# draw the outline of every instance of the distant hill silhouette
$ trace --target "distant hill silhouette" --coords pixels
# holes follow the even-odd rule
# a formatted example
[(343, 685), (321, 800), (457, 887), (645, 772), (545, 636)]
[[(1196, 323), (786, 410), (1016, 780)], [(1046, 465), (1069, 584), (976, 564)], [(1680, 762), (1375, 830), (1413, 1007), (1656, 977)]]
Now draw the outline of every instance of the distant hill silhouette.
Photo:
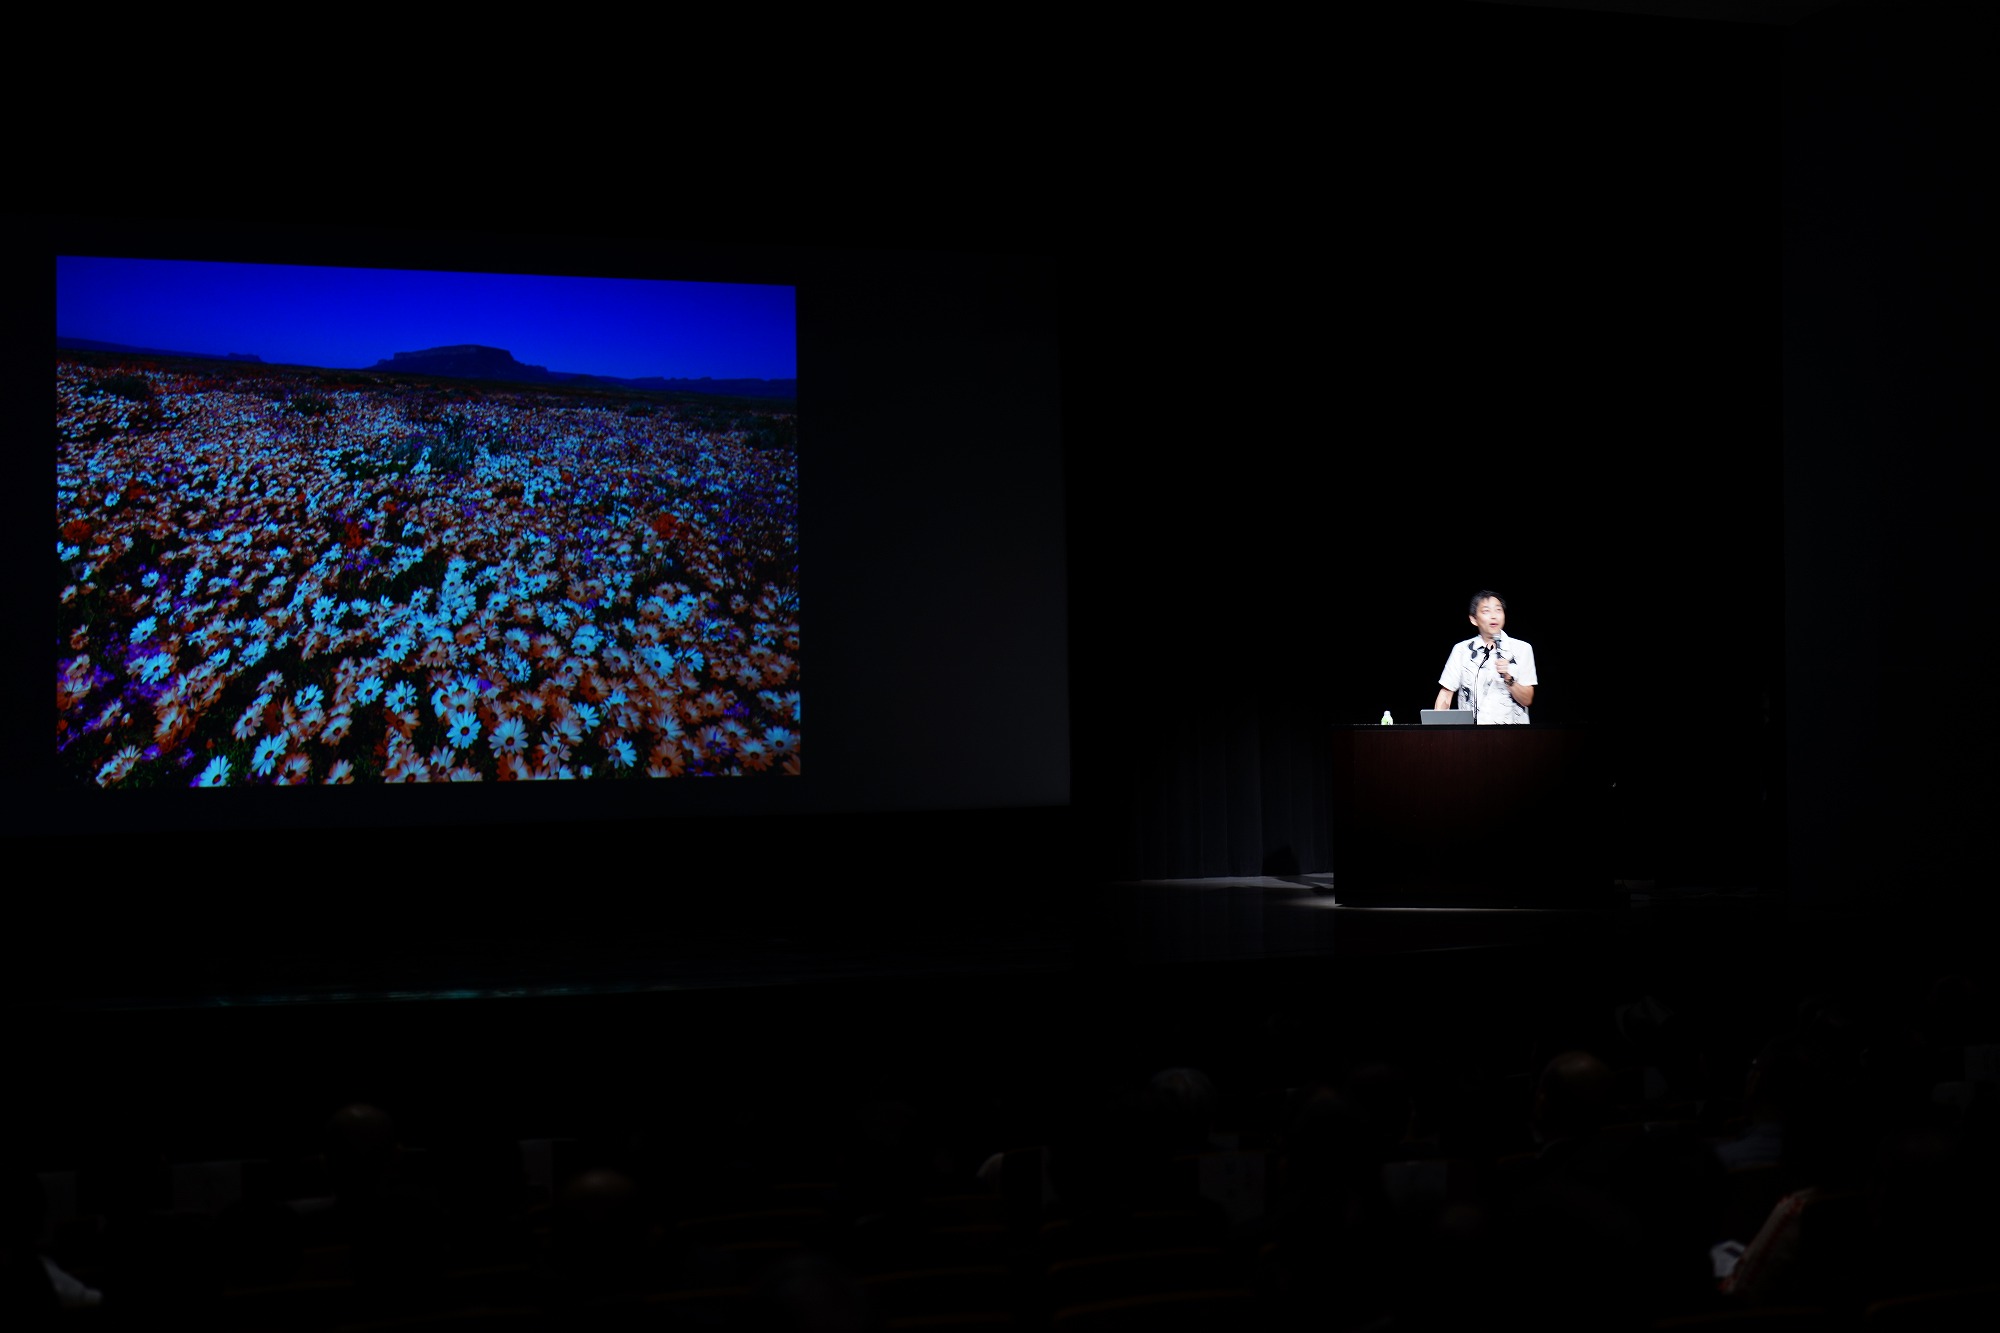
[[(797, 379), (730, 378), (649, 376), (633, 378), (551, 371), (546, 367), (520, 362), (508, 350), (471, 343), (397, 352), (365, 369), (375, 372), (523, 383), (689, 393), (794, 400), (797, 393)], [(236, 363), (263, 364), (259, 356), (243, 353), (216, 354), (141, 347), (97, 340), (57, 336), (58, 349), (220, 360)]]
[(262, 364), (261, 358), (254, 354), (234, 352), (225, 353), (199, 352), (144, 347), (99, 340), (57, 336), (57, 349), (103, 352), (137, 355), (222, 360), (233, 362)]
[(796, 397), (796, 379), (623, 377), (551, 371), (544, 367), (520, 362), (508, 350), (472, 344), (461, 344), (397, 353), (369, 368), (383, 372), (536, 383), (790, 399)]

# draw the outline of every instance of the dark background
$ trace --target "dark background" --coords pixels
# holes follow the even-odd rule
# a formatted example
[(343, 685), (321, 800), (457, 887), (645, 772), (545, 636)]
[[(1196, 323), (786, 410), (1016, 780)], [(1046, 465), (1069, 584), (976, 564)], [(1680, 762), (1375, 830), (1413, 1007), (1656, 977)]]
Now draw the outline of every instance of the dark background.
[[(1069, 806), (795, 817), (586, 819), (510, 845), (451, 822), (362, 833), (380, 882), (308, 885), (348, 910), (451, 914), (471, 893), (517, 899), (587, 935), (704, 901), (884, 920), (916, 910), (969, 930), (996, 893), (1054, 909), (1102, 879), (1339, 869), (1326, 832), (1325, 729), (1425, 707), (1472, 588), (1498, 587), (1541, 664), (1536, 722), (1595, 725), (1617, 761), (1616, 874), (1688, 886), (1755, 885), (1811, 905), (1965, 913), (1984, 786), (1968, 779), (1975, 728), (1952, 720), (1989, 571), (1990, 427), (1979, 382), (1986, 274), (1971, 237), (1990, 230), (1971, 193), (1970, 7), (1839, 4), (1791, 28), (1480, 4), (1350, 11), (1340, 43), (1315, 57), (1236, 48), (1053, 85), (1059, 107), (999, 101), (927, 141), (857, 132), (859, 159), (802, 150), (794, 170), (678, 211), (635, 189), (491, 206), (441, 182), (404, 189), (392, 218), (401, 233), (591, 250), (686, 244), (803, 247), (861, 275), (892, 254), (1018, 254), (1051, 275), (1060, 349), (1071, 755)], [(18, 857), (52, 856), (36, 912), (44, 935), (227, 929), (254, 893), (241, 866), (312, 865), (293, 830), (251, 828), (228, 836), (20, 839)], [(277, 182), (255, 221), (346, 234), (384, 214)], [(86, 210), (122, 223), (243, 224), (250, 211), (196, 192)], [(657, 897), (593, 886), (537, 901), (586, 844), (600, 865), (657, 874)], [(1478, 819), (1476, 779), (1439, 797), (1440, 819)], [(874, 737), (884, 762), (922, 761), (916, 738)], [(25, 568), (42, 568), (45, 524), (19, 537)]]

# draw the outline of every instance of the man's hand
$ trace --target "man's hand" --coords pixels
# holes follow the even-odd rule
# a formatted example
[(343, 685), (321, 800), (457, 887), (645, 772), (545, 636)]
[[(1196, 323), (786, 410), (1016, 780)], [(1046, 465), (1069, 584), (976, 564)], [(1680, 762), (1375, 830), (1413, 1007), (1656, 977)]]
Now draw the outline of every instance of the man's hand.
[(1512, 664), (1511, 660), (1497, 654), (1495, 654), (1495, 670), (1505, 684), (1512, 686), (1514, 682), (1511, 670)]

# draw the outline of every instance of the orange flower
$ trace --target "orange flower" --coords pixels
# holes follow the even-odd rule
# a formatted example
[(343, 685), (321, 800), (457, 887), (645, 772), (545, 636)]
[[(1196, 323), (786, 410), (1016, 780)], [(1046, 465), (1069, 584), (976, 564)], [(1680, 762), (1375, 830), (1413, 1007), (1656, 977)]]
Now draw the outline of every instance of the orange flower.
[(678, 776), (683, 772), (685, 760), (684, 754), (680, 746), (672, 740), (663, 740), (655, 745), (649, 757), (653, 770), (658, 770), (665, 776)]

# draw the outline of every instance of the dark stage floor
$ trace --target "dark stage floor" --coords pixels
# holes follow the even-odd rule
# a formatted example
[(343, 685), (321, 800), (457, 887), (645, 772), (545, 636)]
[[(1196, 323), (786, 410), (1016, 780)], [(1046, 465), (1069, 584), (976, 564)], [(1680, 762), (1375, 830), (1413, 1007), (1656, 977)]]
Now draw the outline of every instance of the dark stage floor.
[(1330, 964), (1450, 951), (1462, 954), (1574, 949), (1597, 955), (1629, 953), (1655, 937), (1764, 940), (1782, 933), (1793, 914), (1756, 891), (1651, 893), (1621, 889), (1593, 908), (1354, 907), (1339, 903), (1331, 874), (1119, 882), (1019, 905), (1003, 899), (938, 907), (953, 890), (942, 884), (926, 910), (844, 913), (824, 895), (809, 913), (777, 901), (767, 913), (713, 912), (672, 922), (550, 932), (355, 931), (311, 937), (201, 934), (126, 951), (114, 966), (94, 966), (87, 953), (18, 999), (32, 1010), (79, 1012), (595, 996), (978, 979), (1088, 977), (1101, 971)]
[(1008, 1097), (1035, 1089), (1122, 1085), (1178, 1063), (1212, 1070), (1225, 1085), (1295, 1080), (1369, 1058), (1454, 1060), (1494, 1051), (1523, 1066), (1580, 1011), (1603, 1015), (1650, 995), (1713, 1030), (1763, 1031), (1809, 991), (1911, 997), (1944, 971), (1985, 968), (1972, 933), (1888, 913), (1809, 913), (1753, 893), (1655, 892), (1589, 911), (1342, 908), (1319, 877), (1109, 884), (1055, 894), (952, 898), (946, 884), (907, 911), (858, 920), (834, 894), (818, 895), (815, 910), (685, 919), (681, 928), (472, 934), (349, 931), (344, 944), (169, 942), (113, 960), (48, 954), (14, 1002), (17, 1068), (35, 1091), (16, 1109), (36, 1160), (59, 1166), (144, 1129), (169, 1161), (286, 1154), (307, 1141), (328, 1106), (378, 1099), (427, 1124), (503, 1121), (516, 1137), (546, 1136), (687, 1097), (717, 1116), (774, 1114), (807, 1088), (833, 1098), (905, 1094), (987, 1107), (1002, 1125)]

